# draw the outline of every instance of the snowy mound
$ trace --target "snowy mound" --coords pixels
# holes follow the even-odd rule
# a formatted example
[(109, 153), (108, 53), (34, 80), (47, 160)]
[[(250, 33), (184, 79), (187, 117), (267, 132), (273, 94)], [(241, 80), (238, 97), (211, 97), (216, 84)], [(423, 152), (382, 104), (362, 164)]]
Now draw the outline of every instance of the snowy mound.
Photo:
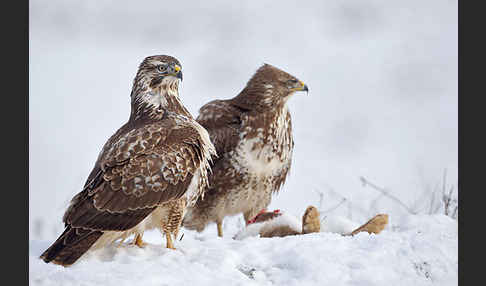
[(218, 238), (214, 228), (200, 234), (185, 230), (183, 239), (176, 242), (177, 251), (167, 250), (163, 247), (163, 237), (157, 232), (146, 233), (144, 237), (150, 244), (143, 249), (126, 245), (119, 247), (112, 246), (87, 253), (76, 263), (68, 268), (45, 263), (38, 258), (42, 251), (50, 245), (51, 241), (30, 241), (29, 270), (30, 285), (177, 285), (273, 285), (458, 285), (458, 230), (457, 221), (443, 215), (432, 216), (408, 216), (393, 227), (388, 227), (378, 235), (363, 233), (345, 237), (338, 234), (325, 232), (279, 238), (266, 238), (250, 237), (240, 240), (231, 239), (238, 229), (225, 230), (225, 238)]
[(329, 232), (341, 234), (348, 234), (352, 232), (352, 231), (356, 229), (366, 221), (359, 223), (350, 220), (344, 217), (340, 216), (327, 216), (323, 218), (321, 216), (321, 232)]

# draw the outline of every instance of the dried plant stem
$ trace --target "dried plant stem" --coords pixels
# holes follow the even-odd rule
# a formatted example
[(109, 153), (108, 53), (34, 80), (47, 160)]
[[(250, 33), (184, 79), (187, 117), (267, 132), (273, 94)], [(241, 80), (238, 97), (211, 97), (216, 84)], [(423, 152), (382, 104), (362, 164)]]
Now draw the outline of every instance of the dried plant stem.
[(360, 179), (364, 186), (368, 186), (367, 185), (371, 187), (390, 199), (400, 205), (410, 213), (412, 214), (416, 214), (416, 212), (410, 208), (398, 198), (392, 195), (386, 190), (383, 188), (381, 188), (376, 185), (372, 183), (368, 180), (363, 177), (360, 177)]

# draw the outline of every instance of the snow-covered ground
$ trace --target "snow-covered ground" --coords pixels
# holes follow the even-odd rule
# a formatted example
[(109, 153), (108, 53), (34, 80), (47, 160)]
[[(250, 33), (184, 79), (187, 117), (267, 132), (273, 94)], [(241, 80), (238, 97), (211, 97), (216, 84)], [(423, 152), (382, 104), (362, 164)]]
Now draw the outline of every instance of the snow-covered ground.
[(400, 221), (390, 220), (390, 224), (378, 235), (360, 233), (352, 237), (326, 232), (280, 238), (267, 238), (249, 237), (242, 240), (231, 239), (240, 229), (242, 221), (236, 217), (226, 221), (224, 227), (225, 235), (223, 239), (216, 237), (215, 227), (211, 226), (202, 233), (183, 230), (184, 238), (176, 243), (177, 251), (169, 250), (162, 247), (164, 240), (157, 231), (145, 233), (144, 239), (150, 243), (143, 249), (134, 246), (124, 245), (120, 247), (113, 246), (89, 252), (70, 268), (44, 263), (38, 257), (53, 241), (30, 240), (29, 275), (30, 285), (159, 285), (342, 285), (458, 285), (458, 222), (444, 215), (401, 216)]

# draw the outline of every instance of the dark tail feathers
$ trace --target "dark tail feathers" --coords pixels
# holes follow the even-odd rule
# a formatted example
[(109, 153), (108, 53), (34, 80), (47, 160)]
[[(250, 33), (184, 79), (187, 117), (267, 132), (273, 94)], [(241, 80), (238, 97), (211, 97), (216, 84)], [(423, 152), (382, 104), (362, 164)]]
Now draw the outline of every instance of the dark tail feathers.
[(71, 226), (67, 226), (64, 232), (60, 236), (40, 257), (42, 259), (47, 263), (51, 262), (57, 264), (64, 266), (70, 266), (86, 252), (98, 239), (104, 232), (99, 231), (95, 231), (78, 228), (72, 228)]

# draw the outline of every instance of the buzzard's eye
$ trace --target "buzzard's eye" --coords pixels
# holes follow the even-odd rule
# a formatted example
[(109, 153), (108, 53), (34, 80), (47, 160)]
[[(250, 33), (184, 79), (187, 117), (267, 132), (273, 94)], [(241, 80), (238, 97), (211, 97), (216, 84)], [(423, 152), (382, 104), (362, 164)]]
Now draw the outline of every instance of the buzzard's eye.
[(289, 88), (293, 88), (297, 85), (298, 81), (294, 79), (289, 80), (287, 81), (287, 85)]
[(163, 64), (162, 65), (158, 65), (157, 68), (158, 71), (161, 72), (161, 73), (166, 71), (167, 69), (167, 65)]

